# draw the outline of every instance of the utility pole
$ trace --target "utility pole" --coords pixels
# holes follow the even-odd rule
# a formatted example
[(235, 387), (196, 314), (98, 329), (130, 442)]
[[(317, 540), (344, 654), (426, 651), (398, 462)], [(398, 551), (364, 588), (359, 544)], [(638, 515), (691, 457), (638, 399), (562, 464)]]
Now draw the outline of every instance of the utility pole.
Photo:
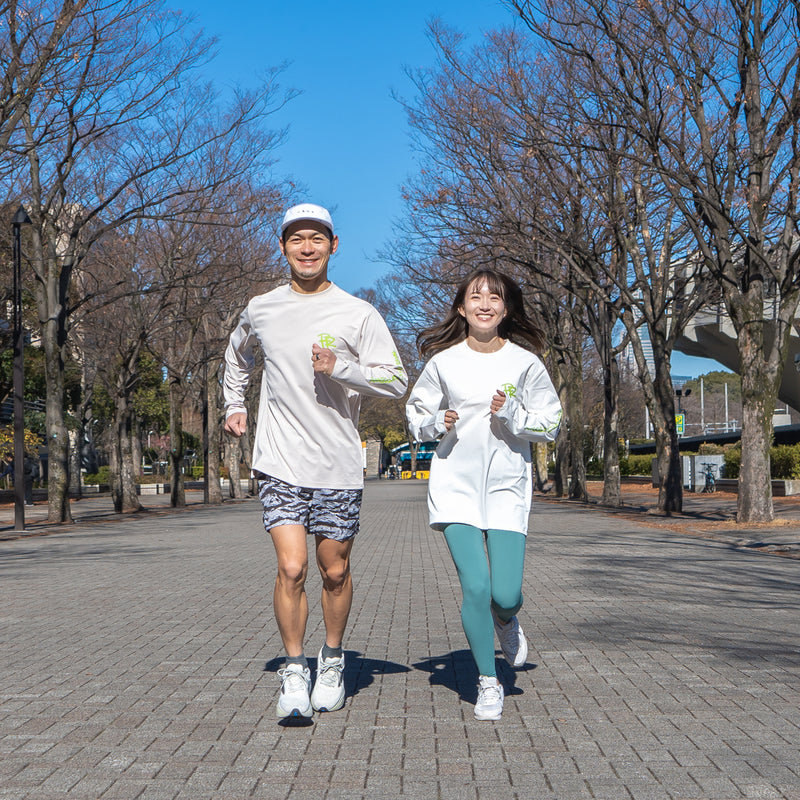
[(13, 312), (14, 320), (13, 373), (14, 443), (14, 485), (15, 507), (15, 531), (25, 531), (24, 499), (25, 474), (24, 476), (24, 366), (23, 362), (24, 346), (24, 336), (22, 320), (22, 292), (20, 228), (24, 224), (30, 224), (31, 220), (21, 204), (13, 219)]

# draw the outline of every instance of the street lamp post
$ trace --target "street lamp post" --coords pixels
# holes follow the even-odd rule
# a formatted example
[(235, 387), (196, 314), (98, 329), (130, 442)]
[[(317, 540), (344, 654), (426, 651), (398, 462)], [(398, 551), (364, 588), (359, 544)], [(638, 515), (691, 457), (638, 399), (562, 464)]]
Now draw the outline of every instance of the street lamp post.
[(24, 407), (23, 401), (24, 387), (23, 367), (24, 337), (22, 319), (22, 293), (20, 228), (24, 224), (30, 224), (30, 219), (23, 206), (20, 206), (13, 219), (13, 310), (14, 332), (13, 361), (14, 437), (14, 484), (15, 506), (15, 531), (25, 531), (24, 500)]

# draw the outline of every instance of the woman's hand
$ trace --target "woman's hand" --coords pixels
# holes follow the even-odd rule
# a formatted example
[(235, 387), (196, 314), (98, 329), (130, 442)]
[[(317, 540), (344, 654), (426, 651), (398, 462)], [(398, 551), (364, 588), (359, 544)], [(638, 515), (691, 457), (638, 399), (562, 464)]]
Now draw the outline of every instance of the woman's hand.
[(455, 423), (459, 418), (459, 416), (456, 411), (452, 410), (446, 410), (444, 417), (444, 423), (447, 433), (451, 430)]
[(491, 414), (494, 414), (501, 409), (506, 399), (506, 395), (503, 391), (498, 389), (493, 397), (490, 409)]

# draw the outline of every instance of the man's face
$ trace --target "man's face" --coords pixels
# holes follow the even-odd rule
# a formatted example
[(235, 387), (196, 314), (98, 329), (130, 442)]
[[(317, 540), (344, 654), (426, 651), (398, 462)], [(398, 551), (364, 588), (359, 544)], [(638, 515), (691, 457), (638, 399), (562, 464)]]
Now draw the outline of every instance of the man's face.
[(321, 223), (311, 220), (298, 220), (288, 227), (280, 240), (280, 248), (289, 265), (294, 279), (301, 281), (310, 281), (320, 278), (327, 279), (327, 267), (330, 256), (338, 249), (338, 236), (330, 237), (330, 231)]

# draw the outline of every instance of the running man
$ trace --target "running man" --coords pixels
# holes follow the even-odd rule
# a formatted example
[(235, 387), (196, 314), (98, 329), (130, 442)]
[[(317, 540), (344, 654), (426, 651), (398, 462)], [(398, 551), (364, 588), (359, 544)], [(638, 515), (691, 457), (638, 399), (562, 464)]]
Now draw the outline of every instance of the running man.
[[(277, 672), (283, 681), (277, 707), (277, 717), (311, 717), (314, 711), (340, 710), (345, 701), (343, 638), (352, 602), (353, 584), (350, 572), (350, 554), (358, 526), (363, 484), (362, 447), (357, 428), (361, 394), (400, 398), (406, 391), (408, 381), (395, 345), (382, 317), (370, 304), (343, 291), (328, 279), (328, 261), (339, 245), (328, 210), (314, 204), (301, 204), (288, 209), (281, 223), (279, 245), (290, 269), (291, 282), (252, 299), (243, 312), (226, 351), (225, 379), (226, 431), (237, 438), (245, 432), (247, 421), (244, 393), (260, 347), (264, 365), (252, 462), (262, 503), (264, 524), (274, 543), (278, 565), (274, 591), (274, 612), (286, 655), (285, 666)], [(303, 648), (309, 606), (304, 586), (308, 568), (307, 535), (313, 535), (322, 582), (321, 606), (327, 637), (318, 655), (316, 681), (311, 691), (311, 674)]]

